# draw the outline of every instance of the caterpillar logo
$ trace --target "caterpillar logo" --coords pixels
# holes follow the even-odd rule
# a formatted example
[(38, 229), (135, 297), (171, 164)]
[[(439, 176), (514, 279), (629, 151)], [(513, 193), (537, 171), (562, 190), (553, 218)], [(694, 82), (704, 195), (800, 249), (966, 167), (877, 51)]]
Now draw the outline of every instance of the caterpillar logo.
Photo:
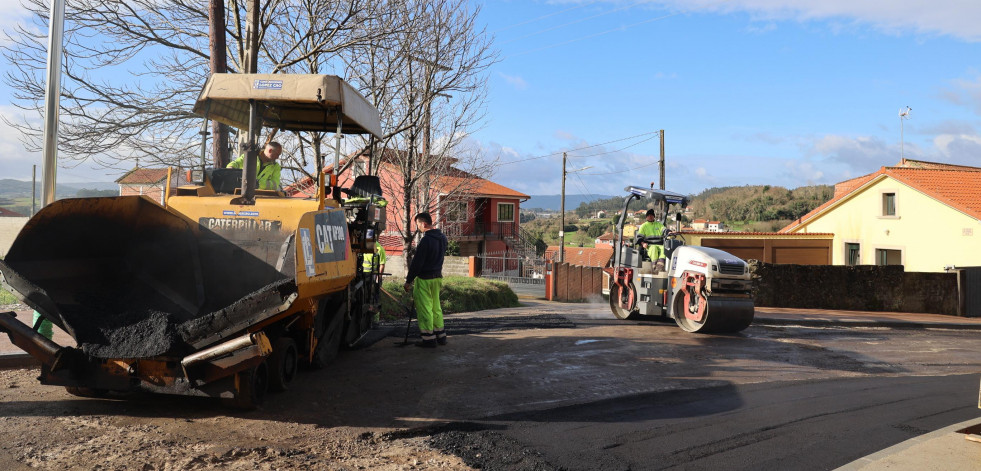
[(327, 212), (315, 214), (313, 235), (316, 248), (315, 259), (317, 263), (333, 262), (347, 259), (348, 247), (348, 229), (345, 215), (343, 210), (336, 210)]
[(281, 221), (248, 219), (246, 218), (216, 218), (204, 217), (199, 219), (199, 224), (210, 230), (217, 231), (251, 231), (278, 232), (281, 228)]
[(321, 253), (333, 253), (335, 250), (335, 243), (342, 243), (346, 240), (344, 228), (335, 226), (321, 225), (317, 224), (315, 229), (318, 248)]

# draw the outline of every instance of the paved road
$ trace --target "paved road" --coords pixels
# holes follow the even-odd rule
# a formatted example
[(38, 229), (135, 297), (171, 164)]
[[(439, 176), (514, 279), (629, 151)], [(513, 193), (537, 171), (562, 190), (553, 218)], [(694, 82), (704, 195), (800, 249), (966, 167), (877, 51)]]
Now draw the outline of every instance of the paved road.
[[(514, 440), (523, 450), (537, 452), (536, 459), (553, 467), (573, 470), (704, 469), (708, 470), (765, 469), (830, 470), (881, 449), (950, 424), (979, 417), (976, 407), (977, 374), (935, 377), (860, 378), (718, 386), (693, 390), (642, 394), (579, 405), (492, 417), (471, 423), (472, 433), (485, 436), (485, 443), (500, 443), (499, 434)], [(490, 448), (484, 452), (484, 469), (495, 469), (494, 462), (504, 462)]]
[[(379, 446), (430, 446), (440, 450), (439, 460), (459, 457), (482, 469), (829, 469), (922, 433), (977, 417), (978, 330), (938, 328), (888, 328), (865, 322), (853, 326), (760, 322), (736, 335), (691, 335), (670, 323), (615, 320), (605, 305), (526, 302), (524, 307), (447, 316), (450, 345), (434, 350), (400, 347), (404, 324), (394, 323), (393, 337), (342, 355), (327, 370), (301, 373), (288, 391), (271, 396), (263, 410), (231, 416), (211, 402), (179, 397), (155, 397), (123, 402), (73, 399), (61, 389), (37, 385), (35, 371), (0, 371), (0, 422), (17, 441), (0, 445), (0, 459), (31, 463), (38, 450), (59, 449), (68, 456), (79, 452), (68, 445), (91, 442), (93, 434), (124, 455), (173, 456), (176, 464), (198, 459), (221, 460), (229, 443), (262, 447), (280, 459), (279, 468), (304, 467), (304, 456), (348, 453), (372, 468)], [(94, 461), (104, 449), (98, 444), (86, 448)], [(119, 441), (117, 430), (143, 438)], [(321, 442), (324, 432), (340, 441), (327, 445)], [(869, 316), (847, 314), (861, 321)]]

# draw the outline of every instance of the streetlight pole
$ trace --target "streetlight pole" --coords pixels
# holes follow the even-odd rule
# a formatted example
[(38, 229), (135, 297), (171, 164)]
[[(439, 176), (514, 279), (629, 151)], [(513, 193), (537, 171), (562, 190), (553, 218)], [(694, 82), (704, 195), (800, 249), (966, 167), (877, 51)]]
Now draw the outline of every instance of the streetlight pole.
[(63, 47), (65, 0), (53, 0), (51, 4), (49, 27), (49, 35), (47, 69), (47, 78), (45, 96), (45, 118), (43, 130), (42, 201), (42, 206), (46, 206), (55, 200), (55, 193), (57, 164), (58, 120), (60, 105), (61, 73), (61, 63)]

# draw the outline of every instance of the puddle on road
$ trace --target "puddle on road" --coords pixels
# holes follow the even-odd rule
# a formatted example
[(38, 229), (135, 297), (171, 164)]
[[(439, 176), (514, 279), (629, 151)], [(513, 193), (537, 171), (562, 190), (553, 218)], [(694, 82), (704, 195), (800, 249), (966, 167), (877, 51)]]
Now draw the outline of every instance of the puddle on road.
[(575, 342), (575, 345), (580, 345), (598, 342), (605, 341), (601, 339), (585, 339), (583, 340), (579, 340)]

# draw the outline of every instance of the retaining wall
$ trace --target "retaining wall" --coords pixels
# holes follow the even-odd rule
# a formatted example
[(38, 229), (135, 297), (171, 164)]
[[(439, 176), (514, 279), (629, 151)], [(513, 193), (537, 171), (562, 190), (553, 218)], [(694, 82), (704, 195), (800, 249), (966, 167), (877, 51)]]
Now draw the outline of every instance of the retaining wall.
[(5, 257), (11, 246), (14, 240), (29, 219), (28, 217), (0, 217), (0, 257)]
[(869, 265), (851, 266), (773, 264), (749, 260), (754, 282), (754, 302), (756, 306), (775, 307), (930, 313), (958, 315), (958, 292), (956, 273), (905, 272), (903, 266), (875, 266)]
[[(469, 276), (471, 257), (449, 256), (445, 256), (443, 266), (443, 276)], [(387, 255), (386, 262), (385, 272), (397, 277), (405, 277), (407, 271), (403, 255)]]

